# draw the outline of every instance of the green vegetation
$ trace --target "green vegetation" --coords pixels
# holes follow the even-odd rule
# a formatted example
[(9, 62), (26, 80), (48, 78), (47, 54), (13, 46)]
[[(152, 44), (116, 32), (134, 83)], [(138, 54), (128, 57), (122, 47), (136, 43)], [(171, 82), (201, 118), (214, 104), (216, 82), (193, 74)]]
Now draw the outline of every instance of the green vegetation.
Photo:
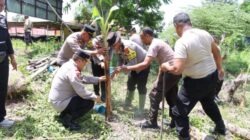
[[(249, 27), (250, 19), (250, 14), (238, 8), (238, 5), (234, 4), (221, 3), (215, 2), (217, 3), (206, 3), (201, 7), (194, 7), (191, 9), (189, 11), (191, 17), (192, 23), (195, 28), (205, 29), (206, 30), (213, 35), (216, 39), (220, 41), (222, 35), (225, 34), (225, 39), (220, 45), (222, 55), (227, 57), (224, 61), (224, 66), (227, 72), (231, 74), (236, 75), (242, 72), (246, 72), (250, 64), (249, 57), (249, 52), (250, 44), (246, 42), (246, 37), (250, 37), (250, 25)], [(168, 40), (171, 46), (173, 46), (178, 37), (175, 32), (175, 29), (171, 23), (166, 30), (160, 34), (160, 37)]]
[[(125, 27), (126, 29), (130, 29), (133, 25), (138, 24), (142, 26), (148, 26), (153, 27), (161, 31), (161, 22), (163, 19), (163, 13), (159, 10), (162, 3), (168, 3), (171, 1), (169, 0), (150, 0), (144, 1), (126, 0), (98, 0), (100, 1), (94, 0), (87, 0), (89, 1), (85, 1), (79, 6), (80, 11), (84, 11), (81, 13), (77, 13), (76, 12), (75, 17), (77, 21), (81, 21), (85, 23), (89, 21), (90, 10), (88, 10), (94, 7), (90, 5), (93, 5), (98, 8), (99, 11), (104, 11), (103, 14), (107, 14), (108, 8), (109, 10), (112, 6), (117, 5), (120, 9), (111, 17), (116, 21), (115, 24), (121, 27)], [(65, 7), (64, 8), (67, 13), (71, 7), (71, 3), (67, 3)], [(77, 0), (71, 0), (71, 2), (77, 2)]]
[(245, 49), (244, 51), (233, 51), (231, 52), (223, 63), (224, 67), (227, 72), (231, 74), (236, 75), (242, 72), (247, 72), (247, 70), (250, 65), (250, 53), (249, 49)]
[(22, 73), (27, 74), (26, 67), (28, 63), (28, 60), (31, 59), (42, 58), (40, 57), (48, 56), (55, 53), (55, 51), (58, 51), (62, 44), (62, 42), (59, 42), (53, 39), (49, 40), (51, 41), (45, 42), (33, 42), (33, 44), (29, 46), (26, 46), (24, 42), (21, 40), (12, 40), (12, 43), (14, 47), (15, 53), (17, 55), (17, 59), (18, 68)]
[[(133, 107), (129, 110), (124, 110), (122, 106), (125, 98), (127, 75), (122, 74), (112, 81), (112, 102), (113, 110), (116, 120), (112, 123), (106, 123), (103, 115), (98, 114), (94, 111), (89, 112), (87, 115), (78, 120), (83, 128), (79, 131), (75, 132), (71, 132), (64, 128), (61, 124), (57, 122), (57, 117), (58, 113), (53, 109), (48, 101), (48, 95), (53, 74), (49, 73), (46, 73), (37, 80), (32, 82), (29, 86), (29, 90), (30, 94), (26, 94), (26, 96), (8, 105), (8, 116), (17, 121), (16, 125), (9, 129), (0, 128), (0, 139), (61, 139), (116, 139), (121, 137), (127, 139), (160, 139), (160, 132), (151, 130), (142, 130), (135, 125), (139, 122), (134, 116), (138, 103), (138, 92), (136, 92), (133, 103)], [(250, 113), (249, 107), (250, 103), (250, 97), (247, 93), (247, 106), (242, 108), (236, 107), (233, 105), (225, 103), (220, 106), (223, 116), (229, 122), (231, 122), (243, 128), (249, 128), (249, 122), (244, 122), (240, 120), (248, 120)], [(190, 124), (209, 135), (209, 129), (213, 127), (213, 124), (209, 118), (204, 115), (199, 104), (192, 112), (190, 115)], [(19, 40), (13, 40), (14, 48), (19, 51), (17, 59), (20, 65), (26, 64), (28, 59), (32, 58), (36, 58), (39, 56), (34, 54), (29, 57), (24, 53), (25, 47), (24, 43)], [(176, 132), (173, 130), (164, 132), (164, 138), (169, 139), (177, 139)], [(45, 48), (46, 44), (53, 44), (53, 42), (46, 43), (44, 42), (36, 42), (41, 46), (36, 45), (32, 46), (32, 49), (40, 51)], [(147, 86), (149, 91), (150, 91), (156, 78), (156, 74), (150, 74)], [(167, 108), (164, 115), (167, 121), (169, 120)], [(247, 54), (242, 53), (242, 59), (247, 60)], [(149, 99), (147, 99), (146, 104), (147, 113), (149, 108)], [(93, 90), (91, 85), (86, 86), (89, 90)], [(160, 126), (161, 114), (159, 111), (159, 124)], [(88, 71), (84, 74), (91, 75)], [(47, 53), (43, 53), (43, 55), (48, 55), (49, 51)], [(232, 138), (236, 140), (240, 138), (236, 137)], [(151, 67), (155, 67), (153, 64)], [(248, 88), (248, 92), (249, 94), (249, 86)]]
[[(115, 117), (115, 121), (111, 123), (106, 123), (103, 115), (98, 114), (94, 111), (91, 111), (82, 118), (78, 120), (82, 127), (81, 131), (71, 132), (64, 128), (61, 124), (57, 122), (57, 117), (58, 113), (53, 109), (48, 101), (48, 95), (53, 75), (46, 72), (35, 81), (31, 82), (28, 88), (29, 93), (18, 99), (8, 101), (7, 111), (8, 117), (17, 121), (15, 126), (9, 129), (0, 128), (0, 139), (68, 139), (72, 140), (79, 139), (144, 139), (160, 139), (160, 132), (152, 130), (142, 130), (136, 126), (139, 122), (134, 116), (137, 109), (138, 101), (138, 92), (136, 91), (132, 109), (126, 110), (122, 108), (126, 93), (126, 88), (127, 74), (120, 74), (117, 78), (112, 81), (112, 101), (113, 113)], [(235, 76), (242, 72), (249, 73), (250, 59), (250, 55), (249, 44), (245, 43), (244, 38), (250, 35), (249, 23), (250, 23), (249, 13), (247, 13), (248, 5), (241, 6), (238, 10), (237, 6), (232, 4), (222, 4), (215, 3), (212, 5), (207, 4), (200, 8), (191, 9), (190, 11), (194, 26), (207, 30), (219, 38), (222, 34), (226, 33), (225, 41), (221, 45), (222, 53), (227, 55), (227, 58), (223, 61), (226, 72)], [(59, 49), (62, 43), (52, 40), (45, 42), (35, 42), (33, 45), (26, 47), (24, 42), (19, 40), (12, 40), (13, 45), (17, 56), (18, 69), (27, 76), (30, 74), (25, 70), (29, 59), (34, 59), (50, 55)], [(240, 88), (237, 93), (240, 97), (245, 92), (246, 101), (246, 105), (241, 107), (235, 105), (230, 103), (224, 102), (219, 105), (222, 115), (225, 120), (243, 128), (250, 130), (250, 86)], [(190, 114), (190, 124), (206, 134), (210, 134), (209, 129), (215, 126), (202, 110), (199, 103)], [(118, 23), (126, 27), (131, 26), (131, 20), (136, 17), (140, 22), (145, 22), (149, 19), (153, 21), (152, 23), (160, 20), (148, 18), (147, 12), (145, 16), (140, 13), (139, 8), (126, 18), (121, 21), (117, 19)], [(129, 8), (126, 14), (130, 14), (129, 10), (134, 10), (133, 1), (117, 1), (101, 0), (101, 2), (107, 2), (107, 6), (119, 3), (119, 12), (121, 18), (126, 15), (121, 14), (125, 8)], [(167, 38), (172, 47), (177, 39), (174, 28), (171, 24), (168, 29), (159, 36), (165, 40)], [(153, 83), (156, 79), (156, 75), (158, 71), (158, 65), (154, 62), (151, 66), (151, 73), (147, 84), (148, 92), (152, 89)], [(163, 139), (178, 139), (175, 130), (164, 132)], [(150, 3), (154, 9), (156, 1), (141, 1), (139, 5), (146, 8), (142, 10), (147, 11)], [(150, 105), (148, 97), (145, 106), (147, 113)], [(164, 115), (166, 120), (169, 120), (167, 108)], [(110, 66), (114, 66), (117, 61), (116, 57)], [(92, 85), (87, 85), (87, 89), (93, 90)], [(234, 140), (242, 139), (233, 135)], [(161, 121), (161, 111), (157, 120)], [(83, 74), (91, 75), (88, 71)], [(144, 19), (140, 19), (140, 15)], [(105, 27), (105, 31), (109, 28)]]

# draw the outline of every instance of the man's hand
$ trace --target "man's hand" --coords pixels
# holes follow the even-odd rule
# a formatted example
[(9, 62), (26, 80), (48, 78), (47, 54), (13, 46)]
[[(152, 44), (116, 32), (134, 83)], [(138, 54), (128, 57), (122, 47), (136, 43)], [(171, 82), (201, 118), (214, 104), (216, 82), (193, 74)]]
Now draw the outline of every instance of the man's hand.
[(106, 48), (101, 48), (97, 50), (97, 54), (104, 54), (109, 50)]
[(16, 60), (12, 58), (11, 60), (11, 64), (13, 68), (13, 70), (17, 70), (17, 65)]
[(114, 71), (115, 73), (119, 73), (122, 69), (121, 67), (123, 66), (119, 66), (117, 67), (116, 67)]
[(123, 65), (124, 66), (120, 66), (120, 69), (126, 73), (130, 72), (129, 71), (127, 66)]
[(170, 68), (170, 64), (168, 62), (164, 62), (166, 63), (161, 64), (160, 69), (162, 72), (167, 72)]
[(100, 65), (103, 70), (105, 67), (105, 66), (104, 62), (102, 62), (98, 65)]
[(95, 102), (100, 103), (102, 102), (100, 96), (97, 96), (96, 100), (95, 98)]
[(223, 80), (224, 78), (224, 71), (225, 70), (222, 69), (218, 70), (218, 76), (219, 80)]
[(111, 74), (111, 78), (113, 81), (114, 77), (116, 77), (116, 75), (120, 73), (121, 69), (122, 68), (119, 67), (115, 68), (115, 69)]
[(100, 83), (101, 81), (105, 81), (106, 80), (106, 76), (103, 76), (99, 77), (99, 79)]

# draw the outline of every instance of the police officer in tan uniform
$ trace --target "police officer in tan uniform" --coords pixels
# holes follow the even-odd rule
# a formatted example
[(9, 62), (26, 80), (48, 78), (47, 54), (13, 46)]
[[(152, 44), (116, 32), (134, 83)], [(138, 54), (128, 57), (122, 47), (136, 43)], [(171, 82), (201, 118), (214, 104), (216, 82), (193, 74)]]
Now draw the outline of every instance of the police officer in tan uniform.
[(25, 16), (24, 27), (24, 31), (25, 35), (24, 33), (24, 38), (26, 45), (32, 44), (31, 31), (32, 33), (32, 25), (33, 27), (31, 20), (30, 22), (29, 16)]
[[(108, 37), (108, 42), (109, 46), (113, 47), (116, 53), (120, 55), (123, 62), (121, 65), (132, 66), (130, 65), (135, 65), (144, 61), (147, 52), (140, 46), (134, 42), (130, 40), (125, 40), (121, 39), (120, 34), (117, 32), (111, 32)], [(139, 109), (136, 115), (141, 116), (142, 116), (144, 112), (144, 108), (147, 90), (146, 85), (148, 77), (148, 75), (150, 71), (150, 66), (148, 66), (148, 67), (142, 70), (135, 70), (131, 71), (128, 75), (127, 88), (127, 93), (125, 101), (125, 107), (131, 106), (131, 105), (136, 87), (136, 85), (139, 93)], [(118, 68), (116, 72), (119, 72)]]
[[(96, 50), (90, 46), (93, 46), (92, 45), (92, 43), (90, 41), (93, 36), (94, 32), (95, 32), (95, 28), (89, 25), (85, 25), (82, 31), (80, 32), (73, 33), (69, 36), (66, 39), (62, 47), (61, 48), (57, 57), (57, 64), (61, 66), (63, 64), (69, 60), (77, 50), (83, 50), (90, 55), (94, 55), (103, 53), (104, 52), (104, 48), (103, 48)], [(90, 47), (88, 48), (89, 45)]]
[(180, 140), (191, 140), (190, 134), (189, 117), (188, 117), (190, 113), (197, 103), (197, 101), (201, 103), (203, 109), (210, 119), (215, 123), (215, 127), (213, 132), (224, 135), (226, 134), (226, 128), (219, 109), (217, 105), (214, 101), (215, 90), (218, 79), (222, 79), (224, 75), (224, 70), (222, 66), (222, 58), (218, 47), (213, 38), (207, 31), (200, 29), (196, 28), (192, 28), (192, 24), (189, 15), (186, 13), (180, 13), (174, 16), (173, 22), (177, 33), (180, 38), (176, 41), (175, 46), (175, 53), (173, 63), (163, 63), (161, 67), (162, 71), (167, 71), (174, 74), (182, 74), (184, 78), (183, 79), (183, 83), (178, 93), (176, 106), (172, 110), (176, 126), (177, 133)]
[[(154, 84), (153, 88), (149, 94), (150, 102), (149, 120), (146, 121), (141, 124), (141, 128), (153, 128), (158, 129), (159, 127), (157, 123), (157, 119), (158, 115), (159, 105), (162, 100), (162, 96), (164, 95), (166, 99), (169, 106), (169, 114), (172, 119), (170, 125), (168, 126), (172, 128), (175, 127), (173, 117), (172, 110), (176, 103), (176, 96), (178, 88), (178, 84), (179, 80), (182, 77), (179, 75), (174, 75), (169, 73), (165, 73), (161, 71), (160, 70), (157, 79)], [(149, 45), (147, 53), (145, 58), (142, 62), (132, 66), (125, 66), (121, 67), (124, 71), (131, 70), (141, 70), (147, 68), (155, 58), (160, 65), (165, 62), (170, 62), (173, 60), (174, 56), (174, 52), (170, 46), (166, 43), (160, 39), (154, 38), (154, 33), (152, 29), (148, 27), (145, 27), (142, 31), (140, 35), (142, 41), (145, 45)], [(165, 82), (165, 93), (163, 93), (163, 79)]]
[(74, 121), (84, 115), (93, 108), (95, 101), (100, 103), (100, 97), (95, 95), (93, 92), (86, 90), (83, 83), (94, 84), (105, 80), (105, 77), (91, 77), (81, 76), (81, 72), (87, 63), (90, 56), (86, 53), (80, 50), (78, 50), (69, 61), (62, 65), (56, 74), (53, 80), (51, 88), (49, 95), (49, 100), (56, 111), (60, 112), (59, 121), (67, 128), (71, 130), (79, 130), (80, 126), (76, 123)]

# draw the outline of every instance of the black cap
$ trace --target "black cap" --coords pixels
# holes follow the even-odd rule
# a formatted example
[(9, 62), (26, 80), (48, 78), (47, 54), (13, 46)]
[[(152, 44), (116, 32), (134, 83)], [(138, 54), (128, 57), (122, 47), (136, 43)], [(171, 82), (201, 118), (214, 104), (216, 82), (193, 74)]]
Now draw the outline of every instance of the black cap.
[(82, 50), (78, 50), (75, 52), (75, 56), (76, 55), (82, 58), (83, 59), (89, 59), (90, 57), (91, 56)]
[(120, 38), (120, 34), (117, 32), (111, 32), (108, 34), (107, 41), (109, 46), (111, 47), (118, 42)]
[(96, 30), (93, 26), (86, 24), (85, 24), (83, 28), (84, 31), (88, 33), (91, 38), (92, 38)]
[(186, 13), (182, 12), (174, 16), (173, 21), (174, 25), (179, 24), (184, 24), (182, 23), (186, 24), (186, 23), (190, 24), (191, 22), (189, 15)]

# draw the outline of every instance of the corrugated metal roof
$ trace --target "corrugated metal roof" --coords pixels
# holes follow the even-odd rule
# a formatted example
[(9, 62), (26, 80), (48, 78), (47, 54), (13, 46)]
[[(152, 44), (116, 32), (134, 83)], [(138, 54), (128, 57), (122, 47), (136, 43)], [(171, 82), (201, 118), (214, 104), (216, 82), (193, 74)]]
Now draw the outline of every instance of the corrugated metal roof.
[[(6, 1), (8, 11), (16, 13), (30, 16), (40, 18), (49, 20), (54, 21), (59, 21), (59, 20), (56, 15), (49, 6), (46, 2), (45, 0), (7, 0), (7, 3)], [(50, 3), (55, 9), (60, 16), (62, 16), (62, 7), (63, 1), (61, 0), (49, 0)]]

